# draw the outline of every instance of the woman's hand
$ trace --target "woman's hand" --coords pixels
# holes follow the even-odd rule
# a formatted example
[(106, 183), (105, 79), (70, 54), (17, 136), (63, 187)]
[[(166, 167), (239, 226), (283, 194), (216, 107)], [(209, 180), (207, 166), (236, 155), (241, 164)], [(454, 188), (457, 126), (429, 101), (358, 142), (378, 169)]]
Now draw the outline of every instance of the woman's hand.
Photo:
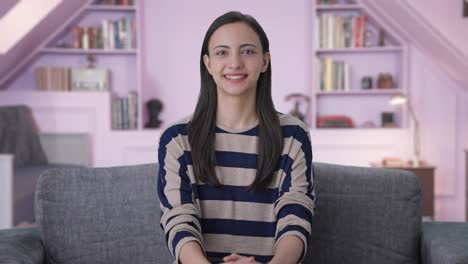
[(223, 264), (259, 264), (259, 263), (255, 261), (254, 257), (248, 257), (242, 256), (234, 253), (230, 255), (223, 258)]

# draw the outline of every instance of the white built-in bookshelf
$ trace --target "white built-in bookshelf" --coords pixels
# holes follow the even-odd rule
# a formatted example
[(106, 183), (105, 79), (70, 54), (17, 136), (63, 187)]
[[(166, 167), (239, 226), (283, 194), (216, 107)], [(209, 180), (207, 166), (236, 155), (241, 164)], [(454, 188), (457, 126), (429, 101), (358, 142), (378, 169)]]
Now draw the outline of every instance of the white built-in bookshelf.
[(125, 0), (109, 1), (90, 0), (79, 10), (61, 27), (53, 34), (47, 40), (38, 51), (38, 57), (32, 64), (31, 68), (43, 67), (48, 68), (58, 67), (64, 69), (87, 68), (89, 63), (88, 57), (92, 55), (95, 59), (94, 64), (95, 69), (105, 69), (108, 73), (108, 87), (103, 90), (77, 91), (73, 89), (70, 80), (71, 70), (68, 71), (68, 77), (60, 77), (70, 84), (68, 89), (48, 89), (44, 91), (33, 91), (43, 93), (67, 93), (67, 99), (79, 94), (88, 93), (92, 96), (102, 93), (106, 99), (99, 107), (108, 108), (110, 113), (109, 120), (109, 129), (117, 132), (123, 130), (141, 130), (143, 120), (142, 115), (141, 86), (141, 37), (139, 33), (141, 23), (138, 0)]
[[(316, 0), (314, 16), (315, 27), (314, 50), (315, 59), (313, 72), (312, 127), (324, 129), (320, 126), (327, 120), (333, 120), (339, 116), (352, 120), (355, 128), (404, 128), (406, 117), (404, 107), (389, 105), (392, 96), (398, 93), (406, 95), (407, 91), (407, 76), (406, 72), (407, 54), (404, 42), (395, 34), (380, 25), (358, 0)], [(377, 88), (378, 78), (380, 73), (390, 73), (394, 82), (391, 88)], [(393, 114), (394, 126), (382, 126), (382, 115), (385, 111)], [(363, 89), (363, 77), (370, 77), (372, 81), (372, 89)]]

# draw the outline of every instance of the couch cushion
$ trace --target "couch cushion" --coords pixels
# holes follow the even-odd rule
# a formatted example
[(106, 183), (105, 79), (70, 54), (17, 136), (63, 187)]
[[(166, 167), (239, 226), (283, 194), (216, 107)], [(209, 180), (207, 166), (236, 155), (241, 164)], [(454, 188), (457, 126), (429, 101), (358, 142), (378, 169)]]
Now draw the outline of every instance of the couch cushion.
[(48, 259), (53, 263), (171, 263), (172, 259), (168, 252), (163, 233), (159, 226), (160, 213), (156, 187), (157, 168), (155, 164), (137, 166), (90, 169), (57, 169), (48, 171), (39, 177), (36, 193), (36, 218), (39, 224)]
[(340, 263), (370, 263), (388, 264), (407, 263), (419, 263), (419, 241), (421, 230), (422, 205), (420, 184), (417, 177), (412, 172), (397, 170), (344, 166), (314, 163), (314, 180), (316, 188), (316, 210), (312, 225), (312, 233), (310, 250), (307, 259), (307, 263), (323, 264)]
[(30, 165), (40, 165), (47, 164), (47, 160), (39, 140), (37, 133), (37, 129), (33, 120), (31, 110), (26, 106), (0, 106), (0, 153), (10, 153), (14, 155), (14, 161), (15, 167)]

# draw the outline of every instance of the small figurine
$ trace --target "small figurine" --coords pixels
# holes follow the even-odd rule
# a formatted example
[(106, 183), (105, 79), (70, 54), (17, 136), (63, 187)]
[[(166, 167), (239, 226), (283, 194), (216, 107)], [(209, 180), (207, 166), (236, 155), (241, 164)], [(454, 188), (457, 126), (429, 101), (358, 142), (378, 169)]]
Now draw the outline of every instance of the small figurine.
[(159, 115), (163, 108), (163, 104), (160, 100), (156, 99), (150, 99), (146, 104), (147, 109), (149, 114), (149, 120), (147, 124), (146, 123), (145, 128), (159, 128), (162, 122), (163, 121), (159, 120)]
[[(289, 113), (290, 114), (296, 117), (302, 121), (306, 123), (305, 119), (306, 115), (309, 111), (310, 97), (307, 96), (303, 94), (298, 93), (294, 93), (286, 96), (285, 101), (290, 101), (288, 100), (295, 99), (293, 111), (292, 109)], [(304, 114), (300, 112), (300, 108), (301, 100), (306, 102), (307, 104), (306, 109), (306, 113)]]
[(385, 31), (382, 29), (379, 30), (378, 41), (378, 46), (385, 46)]
[(368, 76), (364, 76), (361, 80), (361, 88), (364, 89), (372, 89), (372, 77)]

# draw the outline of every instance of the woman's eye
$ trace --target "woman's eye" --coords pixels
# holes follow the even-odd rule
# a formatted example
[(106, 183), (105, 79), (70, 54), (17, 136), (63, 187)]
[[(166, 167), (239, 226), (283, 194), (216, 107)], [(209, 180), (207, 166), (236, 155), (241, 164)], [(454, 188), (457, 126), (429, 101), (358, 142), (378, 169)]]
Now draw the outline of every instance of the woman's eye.
[(219, 51), (215, 53), (217, 54), (216, 55), (220, 56), (225, 55), (226, 55), (226, 51)]
[(255, 54), (255, 51), (253, 50), (245, 50), (241, 53), (248, 54)]

